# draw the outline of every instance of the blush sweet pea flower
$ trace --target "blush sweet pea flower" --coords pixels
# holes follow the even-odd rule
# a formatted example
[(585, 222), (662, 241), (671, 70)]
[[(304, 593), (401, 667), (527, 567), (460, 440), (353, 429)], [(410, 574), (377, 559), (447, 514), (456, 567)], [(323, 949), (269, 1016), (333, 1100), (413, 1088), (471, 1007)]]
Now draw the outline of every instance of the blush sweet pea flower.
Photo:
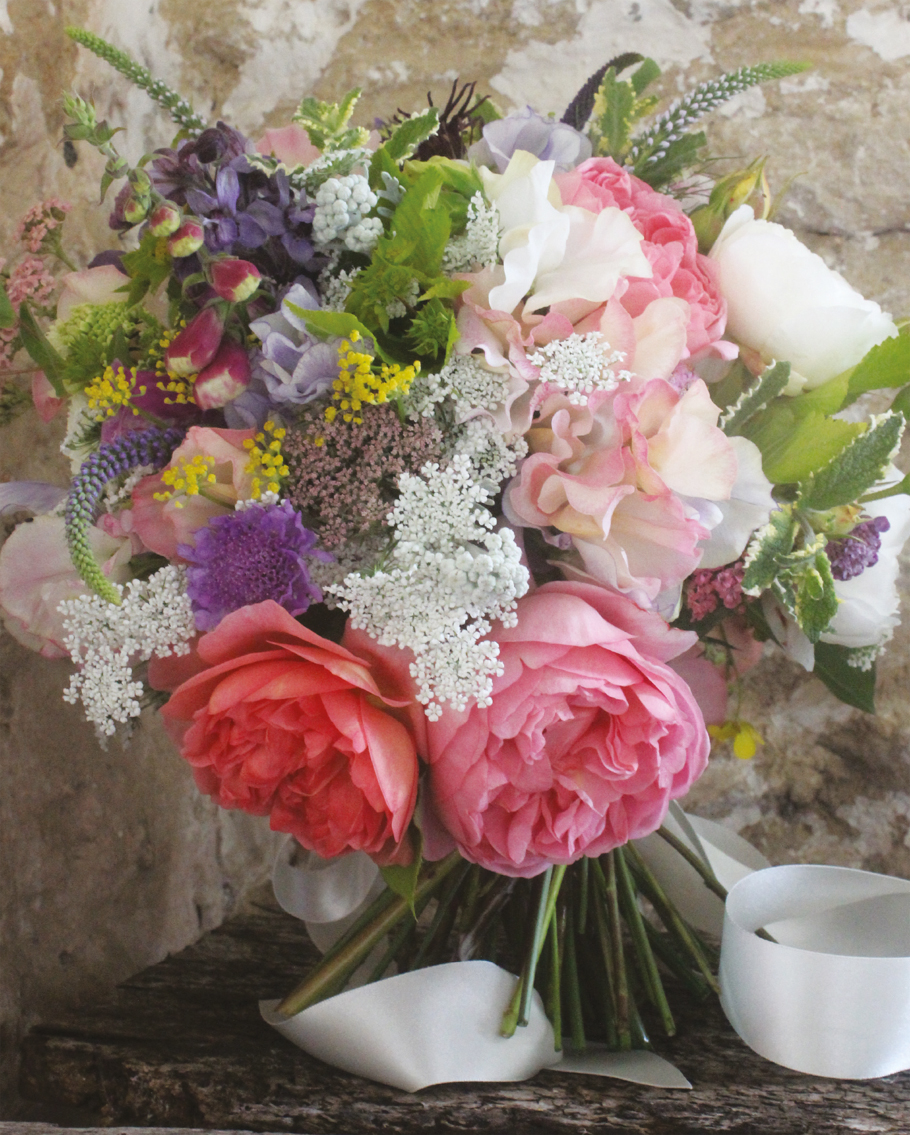
[(698, 542), (709, 538), (711, 525), (720, 523), (722, 512), (705, 507), (709, 502), (728, 501), (739, 474), (735, 449), (716, 424), (719, 411), (710, 398), (705, 383), (697, 379), (682, 395), (661, 379), (591, 395), (586, 406), (573, 404), (563, 394), (550, 394), (526, 437), (531, 452), (505, 492), (504, 511), (511, 523), (556, 530), (558, 545), (574, 547), (589, 576), (635, 599), (641, 606), (673, 607), (683, 580), (698, 566), (702, 553)]
[(624, 597), (588, 583), (549, 583), (519, 601), (516, 627), (494, 629), (504, 673), (494, 680), (491, 705), (457, 712), (446, 710), (438, 721), (428, 723), (431, 804), (465, 858), (501, 874), (530, 878), (552, 864), (569, 864), (584, 855), (595, 856), (658, 828), (671, 800), (684, 794), (706, 766), (709, 743), (702, 716), (688, 685), (666, 663), (694, 645), (694, 633), (671, 630), (658, 616), (642, 611)]
[[(372, 667), (369, 661), (303, 627), (276, 602), (267, 601), (233, 611), (196, 644), (196, 673), (178, 685), (161, 713), (184, 758), (193, 766), (197, 786), (223, 806), (270, 817), (271, 829), (292, 834), (302, 846), (328, 859), (355, 850), (388, 858), (403, 841), (416, 801), (418, 762), (412, 734), (394, 712), (404, 712), (412, 699), (382, 682), (392, 670)], [(157, 684), (168, 688), (169, 659), (161, 659), (150, 674)], [(186, 662), (178, 658), (172, 669), (177, 680), (186, 673)]]

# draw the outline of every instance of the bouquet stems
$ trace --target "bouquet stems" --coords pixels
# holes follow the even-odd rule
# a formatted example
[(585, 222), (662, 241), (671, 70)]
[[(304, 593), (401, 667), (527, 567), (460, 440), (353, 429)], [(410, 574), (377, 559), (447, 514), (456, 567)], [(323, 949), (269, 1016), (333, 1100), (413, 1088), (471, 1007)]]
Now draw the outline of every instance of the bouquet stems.
[[(555, 1046), (583, 1050), (593, 1037), (618, 1050), (651, 1047), (646, 1018), (666, 1036), (674, 1036), (677, 1028), (661, 970), (670, 970), (687, 989), (700, 998), (717, 991), (713, 952), (680, 915), (634, 845), (628, 844), (597, 858), (583, 859), (571, 866), (551, 866), (531, 880), (503, 877), (466, 862), (457, 853), (421, 869), (411, 902), (387, 889), (336, 943), (306, 980), (282, 1001), (278, 1010), (288, 1016), (341, 991), (358, 968), (384, 943), (368, 980), (379, 980), (394, 963), (400, 973), (451, 960), (500, 957), (518, 963), (518, 977), (502, 1018), (501, 1033), (508, 1038), (530, 1021), (535, 988), (539, 989), (553, 1029)], [(712, 892), (724, 896), (723, 888), (697, 856), (669, 832), (660, 834), (692, 865)], [(640, 900), (647, 898), (652, 914), (644, 914)]]

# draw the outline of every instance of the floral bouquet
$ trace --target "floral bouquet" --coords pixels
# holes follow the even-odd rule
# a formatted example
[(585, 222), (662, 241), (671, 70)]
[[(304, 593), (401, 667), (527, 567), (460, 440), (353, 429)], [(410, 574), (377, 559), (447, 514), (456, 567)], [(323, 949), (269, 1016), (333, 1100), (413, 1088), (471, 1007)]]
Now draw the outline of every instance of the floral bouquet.
[[(37, 515), (13, 531), (0, 556), (0, 605), (10, 632), (48, 657), (70, 656), (77, 666), (65, 698), (82, 702), (101, 739), (127, 731), (145, 705), (157, 706), (200, 788), (223, 806), (265, 816), (311, 859), (377, 863), (385, 886), (362, 889), (318, 968), (275, 1011), (284, 1020), (360, 981), (478, 959), (517, 971), (496, 1011), (504, 1037), (531, 1020), (540, 990), (556, 1047), (646, 1048), (650, 1030), (676, 1028), (663, 981), (667, 971), (700, 996), (716, 988), (716, 947), (682, 917), (638, 841), (657, 830), (718, 895), (725, 893), (707, 865), (662, 821), (705, 768), (712, 736), (748, 757), (761, 739), (726, 701), (767, 643), (775, 643), (852, 705), (872, 712), (876, 660), (897, 621), (896, 556), (910, 531), (906, 481), (891, 463), (903, 431), (907, 392), (886, 399), (910, 380), (910, 338), (776, 222), (762, 160), (715, 178), (696, 121), (738, 91), (803, 69), (788, 62), (745, 68), (704, 84), (655, 117), (654, 61), (627, 53), (590, 78), (559, 121), (528, 109), (504, 116), (469, 83), (438, 107), (353, 127), (357, 90), (336, 106), (305, 97), (291, 123), (252, 142), (224, 123), (208, 127), (186, 102), (113, 47), (77, 28), (69, 33), (148, 91), (180, 127), (175, 142), (131, 167), (115, 148), (115, 131), (75, 94), (66, 99), (68, 143), (94, 146), (106, 157), (101, 196), (117, 187), (110, 223), (118, 245), (76, 271), (60, 243), (67, 206), (55, 199), (32, 208), (21, 226), (22, 258), (5, 268), (0, 317), (4, 367), (21, 347), (33, 360), (32, 399), (43, 419), (65, 409), (72, 485), (4, 484), (0, 504)], [(3, 399), (8, 414), (25, 400), (11, 380)]]

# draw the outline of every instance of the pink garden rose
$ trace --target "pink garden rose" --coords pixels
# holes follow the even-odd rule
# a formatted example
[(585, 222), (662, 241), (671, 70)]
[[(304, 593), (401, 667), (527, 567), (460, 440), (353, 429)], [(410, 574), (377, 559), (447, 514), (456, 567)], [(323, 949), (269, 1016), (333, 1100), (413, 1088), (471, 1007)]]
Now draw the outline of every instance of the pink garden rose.
[(686, 683), (665, 663), (693, 645), (695, 634), (671, 629), (657, 615), (642, 611), (624, 597), (587, 583), (551, 582), (518, 601), (518, 626), (494, 630), (505, 672), (494, 680), (490, 707), (445, 712), (437, 722), (428, 722), (431, 801), (464, 857), (498, 873), (528, 878), (551, 864), (569, 864), (584, 855), (595, 856), (658, 828), (672, 799), (682, 796), (705, 768), (710, 744), (699, 708)]
[[(192, 666), (176, 659), (175, 676), (203, 667), (178, 686), (161, 712), (183, 756), (193, 767), (197, 786), (222, 806), (270, 816), (271, 829), (291, 833), (302, 845), (327, 859), (355, 849), (387, 858), (403, 840), (415, 806), (418, 764), (414, 741), (407, 727), (392, 713), (405, 710), (411, 699), (379, 683), (369, 662), (306, 629), (277, 604), (269, 600), (228, 614), (215, 630), (199, 638)], [(169, 659), (157, 660), (152, 676), (159, 685), (168, 686)]]
[(193, 543), (193, 533), (215, 516), (226, 514), (233, 510), (238, 500), (250, 498), (253, 475), (246, 470), (250, 457), (242, 442), (254, 436), (255, 430), (231, 430), (192, 426), (181, 444), (174, 452), (166, 469), (175, 469), (198, 458), (211, 459), (210, 470), (216, 481), (202, 485), (204, 491), (190, 496), (177, 495), (165, 502), (154, 499), (169, 489), (158, 472), (142, 479), (133, 490), (132, 527), (147, 548), (171, 560), (178, 559), (177, 545)]
[(651, 279), (628, 279), (628, 288), (619, 300), (633, 318), (642, 315), (651, 303), (662, 298), (674, 297), (688, 303), (687, 354), (697, 355), (711, 349), (725, 357), (735, 356), (735, 348), (722, 340), (726, 319), (726, 305), (715, 283), (715, 267), (709, 259), (698, 252), (696, 235), (691, 221), (672, 198), (658, 192), (620, 167), (611, 157), (589, 158), (574, 170), (555, 176), (564, 205), (576, 205), (595, 213), (616, 206), (627, 214), (644, 237), (642, 248), (652, 269)]
[(513, 524), (558, 530), (557, 542), (575, 549), (589, 576), (634, 598), (641, 605), (673, 606), (683, 580), (697, 567), (703, 551), (697, 545), (711, 534), (703, 519), (718, 520), (721, 512), (705, 507), (707, 503), (730, 500), (738, 469), (735, 449), (716, 424), (719, 412), (702, 381), (697, 379), (682, 395), (663, 379), (640, 384), (624, 383), (615, 391), (594, 393), (585, 405), (572, 404), (564, 394), (551, 394), (540, 407), (540, 415), (526, 435), (531, 452), (505, 492), (504, 511)]

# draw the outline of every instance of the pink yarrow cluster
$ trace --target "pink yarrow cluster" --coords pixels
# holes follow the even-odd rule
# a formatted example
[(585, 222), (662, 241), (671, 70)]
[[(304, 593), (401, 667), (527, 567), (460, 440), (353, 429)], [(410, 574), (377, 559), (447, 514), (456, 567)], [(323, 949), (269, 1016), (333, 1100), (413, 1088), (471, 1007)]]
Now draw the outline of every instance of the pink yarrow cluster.
[(31, 207), (26, 213), (17, 227), (17, 237), (31, 253), (41, 253), (47, 240), (61, 225), (65, 214), (71, 210), (71, 206), (57, 197), (52, 197)]

